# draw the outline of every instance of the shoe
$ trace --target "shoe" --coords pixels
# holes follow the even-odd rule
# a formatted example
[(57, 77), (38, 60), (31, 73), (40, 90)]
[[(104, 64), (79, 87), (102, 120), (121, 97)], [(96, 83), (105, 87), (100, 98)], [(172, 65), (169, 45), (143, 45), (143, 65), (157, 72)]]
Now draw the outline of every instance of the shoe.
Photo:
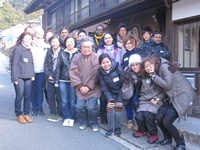
[(33, 121), (30, 117), (29, 115), (24, 115), (24, 119), (29, 123), (32, 123)]
[(172, 139), (164, 138), (163, 140), (157, 143), (157, 146), (162, 147), (168, 144), (172, 143)]
[(62, 118), (62, 117), (57, 114), (58, 115), (54, 115), (56, 116), (52, 119), (52, 122), (57, 122), (63, 119)]
[(104, 124), (108, 124), (107, 119), (107, 115), (101, 115), (101, 123)]
[(117, 137), (121, 136), (122, 132), (121, 134), (121, 129), (120, 128), (116, 128), (115, 131), (115, 135), (119, 136)]
[(37, 110), (33, 110), (31, 113), (32, 116), (37, 116), (38, 112)]
[(114, 130), (110, 128), (109, 129), (105, 134), (106, 137), (110, 137), (110, 136), (114, 135)]
[(177, 144), (175, 149), (173, 150), (186, 150), (185, 140), (184, 139), (183, 134), (180, 139), (175, 141), (176, 143)]
[(68, 125), (69, 127), (73, 127), (74, 125), (74, 120), (70, 119), (69, 120)]
[(133, 129), (133, 121), (132, 120), (128, 120), (127, 128), (129, 129)]
[(22, 124), (25, 124), (26, 122), (26, 121), (22, 115), (18, 116), (20, 117), (17, 117), (18, 122)]
[(157, 143), (156, 142), (158, 138), (158, 133), (155, 135), (151, 135), (148, 140), (148, 143), (151, 144)]
[(84, 130), (87, 126), (88, 125), (82, 124), (79, 128), (80, 130)]
[(137, 123), (136, 124), (134, 130), (137, 131), (139, 130)]
[(51, 114), (51, 116), (46, 120), (51, 121), (53, 120), (53, 119), (56, 115), (55, 114)]
[(97, 126), (95, 126), (92, 128), (93, 132), (98, 132), (99, 131), (99, 127)]
[(40, 116), (44, 116), (45, 114), (41, 108), (39, 111), (38, 109), (38, 113)]
[(63, 123), (63, 126), (68, 126), (70, 119), (65, 119)]
[(147, 131), (143, 133), (139, 131), (135, 132), (133, 135), (133, 137), (138, 138), (147, 134)]

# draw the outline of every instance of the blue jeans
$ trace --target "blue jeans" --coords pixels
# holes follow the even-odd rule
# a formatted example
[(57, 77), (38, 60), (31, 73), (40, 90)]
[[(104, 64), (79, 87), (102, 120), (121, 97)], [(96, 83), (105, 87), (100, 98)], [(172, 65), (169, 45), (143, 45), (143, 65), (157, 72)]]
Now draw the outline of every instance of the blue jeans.
[(77, 98), (77, 102), (76, 106), (78, 117), (79, 115), (79, 120), (82, 124), (87, 125), (89, 125), (92, 129), (94, 126), (98, 126), (97, 118), (98, 116), (98, 106), (97, 102), (98, 98), (96, 97), (92, 97), (86, 100), (80, 100), (78, 96)]
[[(15, 85), (14, 83), (15, 93), (16, 91), (15, 106), (15, 113), (18, 118), (19, 116), (24, 114), (25, 115), (29, 115), (30, 108), (31, 94), (31, 86), (32, 82), (31, 79), (18, 79), (18, 85)], [(23, 113), (21, 109), (21, 104), (23, 99), (24, 99), (23, 108)]]
[(31, 99), (32, 106), (32, 110), (38, 110), (42, 109), (43, 99), (43, 95), (44, 97), (43, 93), (45, 85), (45, 74), (43, 73), (36, 73), (35, 79), (32, 83)]
[(69, 82), (65, 82), (59, 81), (59, 86), (61, 97), (62, 110), (62, 114), (64, 119), (73, 119), (74, 121), (75, 117), (75, 114), (76, 110), (75, 106), (76, 98), (76, 88), (71, 86), (71, 83)]
[[(134, 93), (132, 99), (131, 103), (130, 103), (127, 105), (126, 106), (127, 119), (129, 120), (133, 120), (133, 111), (132, 107), (135, 101), (135, 95)], [(135, 111), (136, 114), (136, 109), (134, 109)]]

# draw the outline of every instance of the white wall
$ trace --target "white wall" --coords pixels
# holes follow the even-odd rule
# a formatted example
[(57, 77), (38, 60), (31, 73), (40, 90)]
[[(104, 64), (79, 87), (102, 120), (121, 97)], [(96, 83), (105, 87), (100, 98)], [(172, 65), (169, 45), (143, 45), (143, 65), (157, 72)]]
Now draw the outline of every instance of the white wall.
[(173, 3), (172, 8), (172, 21), (174, 21), (182, 19), (196, 16), (200, 15), (200, 0), (180, 0), (180, 1)]

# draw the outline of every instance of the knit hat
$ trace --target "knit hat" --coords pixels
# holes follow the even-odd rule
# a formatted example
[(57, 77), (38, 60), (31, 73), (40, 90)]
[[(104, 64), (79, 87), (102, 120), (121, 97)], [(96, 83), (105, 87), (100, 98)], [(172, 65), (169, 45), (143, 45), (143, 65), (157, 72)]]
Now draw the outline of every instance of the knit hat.
[(134, 54), (130, 56), (129, 61), (129, 65), (127, 66), (131, 67), (132, 63), (142, 63), (142, 59), (140, 55), (136, 54)]

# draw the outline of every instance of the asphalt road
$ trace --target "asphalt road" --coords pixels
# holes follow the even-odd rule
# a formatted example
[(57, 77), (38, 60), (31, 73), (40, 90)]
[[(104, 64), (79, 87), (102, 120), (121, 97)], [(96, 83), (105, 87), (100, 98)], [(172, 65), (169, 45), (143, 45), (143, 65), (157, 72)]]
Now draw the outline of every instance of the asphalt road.
[(47, 119), (50, 115), (49, 109), (46, 106), (46, 101), (44, 101), (43, 108), (44, 108), (45, 116), (31, 117), (34, 121), (33, 123), (29, 123), (23, 124), (18, 123), (14, 111), (14, 104), (15, 94), (13, 84), (11, 83), (10, 76), (7, 72), (6, 69), (8, 65), (8, 60), (5, 56), (0, 53), (0, 150), (124, 150), (129, 149), (111, 138), (107, 138), (100, 132), (94, 133), (89, 127), (82, 131), (79, 130), (80, 123), (77, 118), (74, 127), (63, 127), (62, 125), (63, 121), (55, 123), (47, 121)]

